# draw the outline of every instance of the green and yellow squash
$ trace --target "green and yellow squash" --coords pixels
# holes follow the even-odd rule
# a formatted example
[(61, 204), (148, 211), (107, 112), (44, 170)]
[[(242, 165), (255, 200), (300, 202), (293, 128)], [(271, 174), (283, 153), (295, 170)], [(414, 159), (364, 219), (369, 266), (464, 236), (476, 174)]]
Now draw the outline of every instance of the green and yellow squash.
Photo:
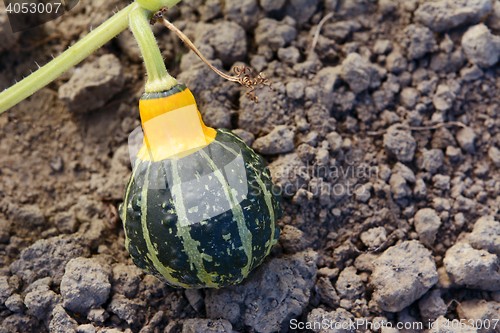
[(280, 196), (272, 191), (272, 181), (264, 160), (235, 135), (227, 130), (208, 128), (203, 122), (192, 93), (184, 86), (179, 84), (168, 91), (143, 95), (140, 101), (141, 120), (144, 133), (144, 143), (133, 165), (133, 170), (120, 211), (126, 237), (126, 247), (136, 265), (146, 272), (173, 286), (187, 288), (222, 287), (240, 283), (254, 268), (261, 264), (277, 241), (279, 234), (277, 222), (281, 215)]

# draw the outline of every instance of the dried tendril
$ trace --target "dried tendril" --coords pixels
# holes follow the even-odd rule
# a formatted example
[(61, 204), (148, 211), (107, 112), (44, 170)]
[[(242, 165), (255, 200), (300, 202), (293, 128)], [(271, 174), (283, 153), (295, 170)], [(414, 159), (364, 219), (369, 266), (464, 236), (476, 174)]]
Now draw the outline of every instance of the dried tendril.
[(250, 99), (256, 103), (258, 103), (258, 98), (254, 93), (268, 85), (271, 90), (272, 88), (269, 82), (269, 80), (264, 72), (259, 73), (257, 77), (252, 79), (251, 75), (249, 74), (251, 71), (249, 67), (243, 66), (235, 66), (233, 70), (237, 76), (233, 76), (233, 78), (237, 78), (237, 82), (250, 90), (245, 93), (250, 96)]
[(169, 8), (163, 7), (158, 12), (154, 13), (150, 21), (152, 25), (158, 22), (162, 24), (177, 35), (192, 51), (196, 53), (205, 64), (216, 73), (225, 79), (234, 82), (236, 82), (250, 90), (245, 93), (251, 97), (249, 98), (257, 104), (259, 101), (255, 93), (266, 86), (272, 89), (266, 74), (261, 71), (256, 78), (252, 78), (250, 74), (251, 73), (251, 69), (245, 66), (235, 66), (234, 68), (235, 76), (231, 76), (219, 70), (209, 63), (201, 53), (194, 45), (184, 33), (183, 33), (163, 16)]

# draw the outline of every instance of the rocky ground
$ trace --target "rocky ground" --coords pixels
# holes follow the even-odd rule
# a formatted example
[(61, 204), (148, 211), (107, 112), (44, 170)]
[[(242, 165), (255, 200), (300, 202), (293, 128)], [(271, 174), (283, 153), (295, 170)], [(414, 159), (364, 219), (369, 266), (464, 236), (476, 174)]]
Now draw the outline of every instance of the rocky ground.
[[(274, 90), (258, 90), (259, 104), (250, 101), (244, 89), (215, 75), (171, 33), (158, 24), (154, 28), (169, 71), (194, 92), (207, 125), (232, 129), (266, 158), (275, 183), (283, 190), (282, 234), (269, 259), (241, 285), (217, 290), (175, 290), (136, 269), (124, 247), (124, 233), (116, 211), (131, 171), (126, 137), (140, 125), (138, 107), (145, 80), (140, 55), (131, 33), (127, 30), (63, 76), (0, 117), (0, 332), (165, 332), (500, 332), (500, 109), (499, 104), (500, 0), (441, 0), (433, 2), (406, 0), (184, 0), (166, 15), (189, 36), (215, 66), (227, 71), (243, 63), (267, 74)], [(58, 54), (130, 2), (126, 1), (82, 0), (69, 14), (35, 29), (12, 35), (2, 7), (0, 14), (0, 89), (6, 88)], [(323, 17), (322, 26), (313, 50), (314, 35)], [(334, 326), (352, 321), (358, 326)]]

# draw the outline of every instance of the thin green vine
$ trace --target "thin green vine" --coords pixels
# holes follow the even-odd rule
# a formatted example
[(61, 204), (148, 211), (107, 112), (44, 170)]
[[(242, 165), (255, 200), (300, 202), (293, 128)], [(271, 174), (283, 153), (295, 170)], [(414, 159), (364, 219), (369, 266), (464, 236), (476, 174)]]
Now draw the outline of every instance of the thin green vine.
[[(91, 32), (81, 40), (54, 59), (21, 81), (0, 93), (0, 114), (36, 92), (54, 80), (69, 69), (77, 64), (129, 26), (130, 20), (130, 13), (137, 9), (145, 9), (151, 12), (157, 11), (163, 7), (169, 8), (177, 4), (180, 0), (137, 0), (117, 13)], [(166, 75), (166, 69), (162, 77), (169, 78)], [(148, 68), (148, 74), (155, 75), (159, 73), (150, 73)], [(156, 80), (161, 79), (161, 75), (156, 77)], [(152, 87), (156, 86), (152, 82)]]

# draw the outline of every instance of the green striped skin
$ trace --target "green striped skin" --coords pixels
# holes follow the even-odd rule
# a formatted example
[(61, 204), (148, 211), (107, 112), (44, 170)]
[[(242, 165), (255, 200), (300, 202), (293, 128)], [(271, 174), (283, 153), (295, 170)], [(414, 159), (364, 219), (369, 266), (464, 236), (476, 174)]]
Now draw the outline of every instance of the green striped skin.
[[(133, 171), (120, 212), (126, 235), (126, 246), (135, 264), (146, 272), (173, 286), (186, 288), (223, 287), (240, 283), (254, 268), (261, 264), (277, 241), (280, 231), (277, 222), (281, 215), (280, 196), (272, 193), (272, 181), (263, 159), (231, 132), (226, 130), (218, 130), (215, 140), (203, 149), (177, 160), (169, 159), (157, 162), (144, 161), (137, 158), (134, 164)], [(239, 166), (240, 172), (233, 172)]]

